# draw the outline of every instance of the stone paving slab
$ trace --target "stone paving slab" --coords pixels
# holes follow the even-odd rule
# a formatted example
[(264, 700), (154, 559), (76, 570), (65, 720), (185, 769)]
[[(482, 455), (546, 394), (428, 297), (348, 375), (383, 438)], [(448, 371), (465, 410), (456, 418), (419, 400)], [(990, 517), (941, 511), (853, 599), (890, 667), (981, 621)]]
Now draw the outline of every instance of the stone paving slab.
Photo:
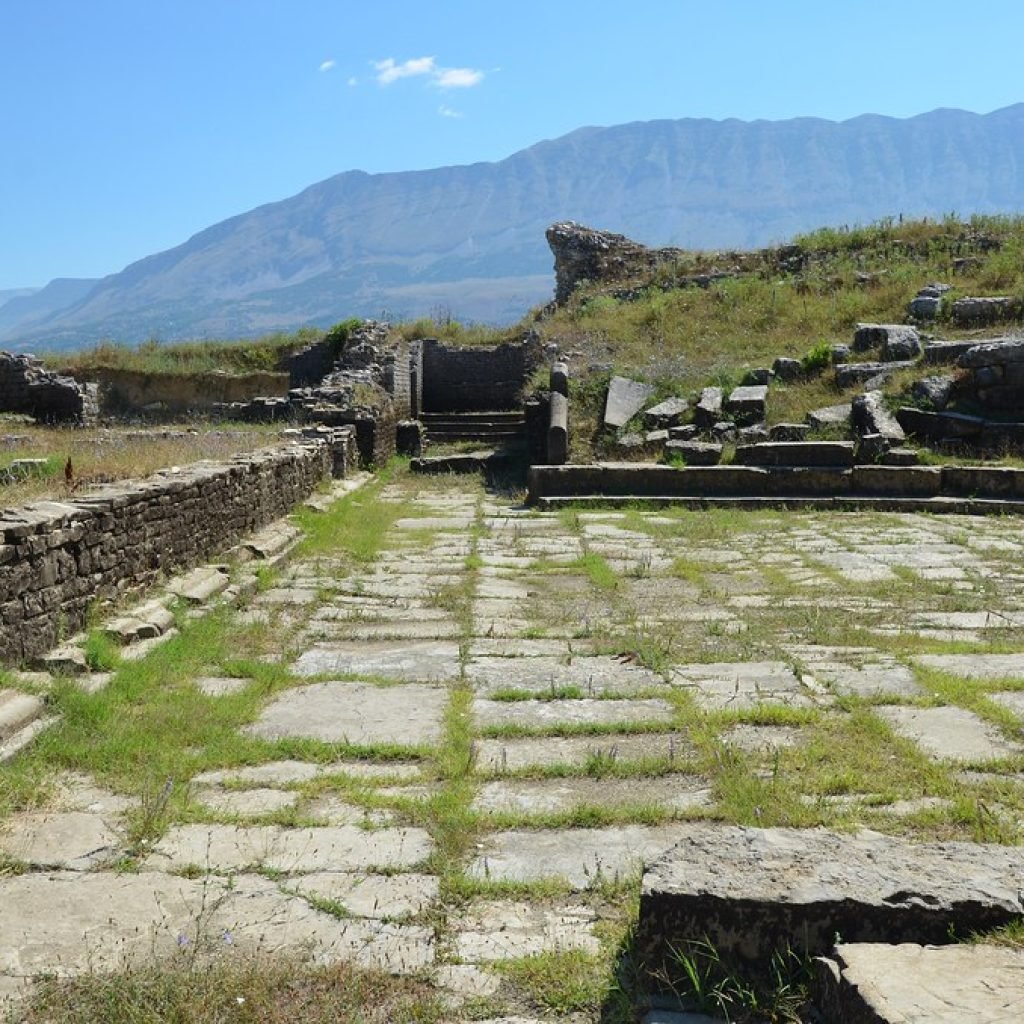
[(201, 789), (192, 791), (192, 798), (203, 807), (216, 814), (245, 817), (258, 817), (268, 815), (284, 809), (294, 807), (299, 801), (299, 793), (275, 789), (257, 788), (241, 790)]
[(967, 678), (983, 680), (1006, 678), (1015, 678), (1024, 679), (1024, 653), (1017, 654), (955, 654), (921, 655), (914, 659), (916, 664)]
[(933, 758), (945, 761), (982, 761), (1017, 755), (1024, 751), (1024, 747), (1008, 740), (998, 728), (971, 712), (956, 706), (925, 708), (892, 706), (873, 708), (874, 712), (890, 723), (897, 733), (912, 740)]
[(872, 697), (882, 696), (911, 697), (920, 696), (923, 692), (911, 669), (888, 656), (869, 648), (835, 647), (803, 644), (785, 646), (785, 651), (804, 664), (812, 678), (827, 685), (834, 693), (845, 696)]
[(34, 868), (59, 868), (76, 871), (89, 871), (117, 858), (124, 844), (124, 833), (105, 819), (103, 815), (81, 811), (43, 811), (18, 814), (0, 825), (0, 852)]
[(400, 972), (418, 972), (434, 962), (433, 940), (430, 929), (357, 920), (340, 920), (312, 909), (304, 899), (282, 893), (275, 884), (259, 877), (236, 875), (230, 881), (217, 879), (195, 880), (148, 872), (120, 875), (107, 872), (83, 875), (59, 872), (16, 876), (0, 880), (0, 903), (3, 907), (5, 928), (0, 929), (0, 974), (17, 977), (56, 971), (71, 975), (96, 970), (113, 969), (173, 954), (200, 940), (197, 928), (211, 940), (201, 945), (203, 955), (230, 955), (235, 951), (288, 952), (324, 963), (339, 960)]
[(685, 665), (674, 667), (670, 681), (672, 685), (689, 689), (702, 707), (709, 709), (745, 710), (764, 704), (773, 704), (794, 707), (812, 707), (829, 701), (826, 696), (807, 687), (795, 676), (792, 667), (783, 662), (738, 662)]
[(995, 927), (1024, 913), (1019, 883), (1024, 857), (1020, 848), (959, 842), (917, 843), (864, 830), (851, 835), (820, 829), (763, 829), (692, 823), (680, 825), (681, 842), (647, 867), (643, 882), (636, 951), (651, 964), (659, 963), (674, 942), (691, 935), (706, 935), (719, 951), (762, 962), (775, 946), (791, 943), (817, 954), (829, 951), (837, 932), (847, 941), (898, 941), (946, 942), (951, 928), (959, 934)]
[(695, 751), (688, 736), (678, 732), (661, 733), (613, 734), (560, 737), (481, 739), (474, 742), (477, 771), (483, 772), (503, 772), (562, 764), (577, 767), (593, 762), (611, 763), (663, 758), (670, 763), (682, 762)]
[(532, 700), (506, 702), (477, 698), (473, 702), (473, 711), (478, 728), (513, 726), (532, 728), (591, 725), (622, 726), (635, 723), (670, 722), (675, 715), (671, 703), (658, 698), (607, 700), (585, 698), (580, 699)]
[(466, 677), (477, 692), (487, 696), (505, 690), (514, 690), (540, 694), (555, 693), (564, 688), (573, 688), (583, 696), (628, 695), (666, 688), (663, 679), (655, 673), (638, 665), (605, 656), (574, 656), (568, 665), (560, 658), (538, 656), (524, 659), (513, 659), (498, 657), (478, 657), (471, 659), (466, 668)]
[(828, 959), (827, 995), (822, 1000), (832, 1020), (877, 1022), (884, 1024), (1008, 1024), (1024, 1019), (1024, 951), (987, 944), (926, 946), (910, 943), (843, 943), (837, 946)]
[(692, 776), (672, 774), (658, 777), (616, 778), (581, 778), (496, 781), (482, 784), (472, 805), (474, 810), (481, 812), (532, 815), (567, 812), (583, 806), (611, 808), (656, 806), (665, 810), (683, 812), (707, 807), (713, 802), (707, 780)]
[(309, 828), (286, 828), (278, 826), (184, 825), (171, 827), (146, 860), (147, 869), (171, 871), (197, 866), (208, 871), (237, 871), (250, 867), (292, 873), (410, 868), (430, 855), (433, 845), (428, 833), (418, 828), (391, 828), (369, 831), (353, 826)]
[(222, 677), (202, 677), (195, 680), (195, 685), (204, 695), (213, 697), (234, 695), (247, 687), (252, 680), (248, 678)]
[(486, 900), (471, 904), (455, 921), (454, 950), (461, 960), (473, 963), (488, 962), (534, 955), (544, 952), (561, 952), (575, 949), (596, 954), (602, 946), (592, 930), (599, 917), (592, 908), (582, 905), (540, 906), (519, 901), (503, 900)]
[(795, 727), (777, 726), (764, 726), (745, 724), (738, 724), (722, 732), (721, 738), (725, 743), (750, 753), (772, 754), (780, 750), (796, 746), (800, 743), (801, 731)]
[(392, 811), (375, 808), (371, 809), (351, 803), (332, 793), (325, 793), (302, 806), (302, 816), (312, 819), (321, 825), (354, 825), (379, 827), (395, 823), (396, 817)]
[(293, 666), (293, 672), (300, 676), (348, 674), (391, 678), (422, 682), (437, 681), (451, 681), (459, 677), (459, 644), (445, 640), (441, 641), (379, 642), (357, 642), (315, 646), (302, 654)]
[(318, 872), (287, 881), (286, 888), (299, 894), (332, 901), (342, 905), (352, 916), (393, 920), (414, 916), (427, 910), (439, 897), (439, 881), (436, 876), (416, 874), (381, 875), (349, 872)]
[(513, 830), (494, 833), (482, 840), (480, 851), (466, 871), (472, 878), (494, 881), (527, 882), (549, 879), (565, 880), (575, 889), (584, 890), (606, 881), (620, 881), (635, 875), (645, 862), (658, 858), (685, 835), (683, 823), (657, 826), (630, 825), (592, 829), (553, 829)]
[(256, 722), (246, 728), (247, 733), (269, 739), (300, 737), (366, 746), (388, 743), (412, 746), (437, 744), (441, 740), (443, 715), (448, 702), (445, 688), (416, 684), (386, 686), (349, 682), (326, 682), (312, 684), (285, 691), (266, 707)]
[(308, 762), (293, 760), (284, 760), (265, 763), (261, 765), (210, 771), (198, 774), (192, 778), (193, 785), (204, 786), (230, 784), (237, 784), (259, 786), (285, 786), (306, 781), (315, 778), (325, 770), (323, 766)]
[(516, 658), (551, 657), (563, 661), (577, 656), (590, 654), (594, 646), (587, 640), (545, 639), (474, 637), (469, 643), (469, 654), (471, 658), (489, 657)]

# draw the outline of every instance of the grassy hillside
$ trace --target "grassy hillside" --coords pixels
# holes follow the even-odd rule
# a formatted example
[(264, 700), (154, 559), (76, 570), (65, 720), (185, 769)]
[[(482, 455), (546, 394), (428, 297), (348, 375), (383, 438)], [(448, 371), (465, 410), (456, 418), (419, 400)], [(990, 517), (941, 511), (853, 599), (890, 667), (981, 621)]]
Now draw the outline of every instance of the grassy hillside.
[[(690, 396), (708, 384), (738, 384), (747, 369), (770, 366), (776, 357), (819, 355), (834, 344), (850, 344), (856, 322), (906, 322), (908, 304), (921, 286), (936, 281), (953, 285), (938, 321), (921, 327), (924, 334), (951, 339), (971, 334), (956, 329), (948, 317), (949, 306), (959, 296), (1005, 294), (1024, 297), (1024, 217), (977, 217), (966, 223), (952, 217), (940, 221), (884, 222), (863, 228), (827, 229), (794, 239), (790, 245), (757, 253), (690, 253), (652, 279), (579, 289), (568, 304), (537, 324), (546, 340), (556, 341), (569, 359), (575, 384), (573, 411), (577, 434), (593, 435), (606, 381), (617, 372), (654, 384), (660, 394)], [(773, 383), (769, 412), (770, 422), (801, 421), (808, 410), (844, 399), (826, 374), (793, 384)], [(674, 285), (688, 275), (738, 271), (737, 276), (715, 282), (707, 288)], [(893, 388), (941, 368), (922, 367), (893, 382)]]

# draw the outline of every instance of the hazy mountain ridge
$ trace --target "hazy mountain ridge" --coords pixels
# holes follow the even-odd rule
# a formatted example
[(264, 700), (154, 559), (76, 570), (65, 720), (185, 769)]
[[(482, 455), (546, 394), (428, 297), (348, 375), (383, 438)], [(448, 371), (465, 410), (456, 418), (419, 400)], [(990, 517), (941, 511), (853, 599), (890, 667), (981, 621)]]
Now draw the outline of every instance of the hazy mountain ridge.
[(443, 305), (465, 319), (510, 320), (551, 295), (554, 282), (543, 230), (555, 220), (573, 219), (627, 235), (647, 244), (702, 248), (762, 246), (822, 225), (865, 223), (886, 215), (929, 216), (1024, 210), (1024, 103), (985, 115), (943, 109), (905, 120), (867, 114), (842, 123), (808, 118), (781, 121), (695, 120), (639, 122), (607, 128), (583, 128), (525, 149), (499, 162), (373, 175), (351, 170), (313, 185), (294, 197), (262, 206), (209, 227), (177, 247), (148, 257), (105, 279), (43, 320), (8, 328), (3, 315), (16, 299), (0, 308), (0, 340), (71, 345), (111, 337), (122, 341), (253, 334), (310, 323), (327, 324), (347, 315), (418, 315)]

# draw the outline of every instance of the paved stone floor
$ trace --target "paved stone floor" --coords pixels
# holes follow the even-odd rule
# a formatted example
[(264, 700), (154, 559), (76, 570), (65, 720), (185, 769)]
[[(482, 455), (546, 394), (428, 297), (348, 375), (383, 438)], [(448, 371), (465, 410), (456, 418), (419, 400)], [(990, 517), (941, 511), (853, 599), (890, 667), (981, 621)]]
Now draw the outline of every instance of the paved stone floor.
[[(626, 932), (640, 866), (678, 842), (691, 821), (792, 826), (859, 825), (899, 835), (1008, 842), (1024, 828), (1024, 541), (1018, 520), (890, 514), (597, 512), (537, 514), (464, 481), (397, 479), (374, 500), (402, 504), (378, 559), (361, 570), (330, 556), (295, 562), (238, 614), (239, 626), (270, 623), (278, 640), (262, 657), (290, 672), (289, 685), (269, 693), (242, 732), (255, 740), (292, 743), (293, 755), (205, 773), (190, 780), (194, 816), (171, 823), (130, 873), (120, 871), (129, 801), (73, 773), (55, 778), (48, 804), (14, 815), (0, 826), (0, 852), (22, 871), (0, 877), (0, 994), (35, 972), (92, 970), (203, 939), (302, 952), (324, 962), (337, 958), (433, 976), (458, 1005), (494, 1005), (494, 1016), (547, 1019), (539, 1006), (525, 1001), (502, 966), (542, 952), (606, 953)], [(252, 684), (215, 665), (194, 681), (205, 700), (229, 700)], [(304, 758), (301, 750), (336, 751), (338, 756)]]

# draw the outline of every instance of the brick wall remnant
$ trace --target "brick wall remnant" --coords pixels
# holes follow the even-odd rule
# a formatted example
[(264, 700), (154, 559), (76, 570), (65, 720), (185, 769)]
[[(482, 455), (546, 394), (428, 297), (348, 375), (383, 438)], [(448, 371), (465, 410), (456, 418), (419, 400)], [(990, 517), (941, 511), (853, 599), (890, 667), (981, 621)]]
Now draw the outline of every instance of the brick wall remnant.
[(99, 492), (69, 501), (42, 501), (5, 511), (0, 518), (0, 664), (19, 664), (39, 656), (85, 625), (87, 610), (153, 584), (160, 575), (189, 567), (220, 553), (251, 532), (286, 514), (325, 478), (351, 468), (352, 430), (312, 431), (285, 446), (242, 455), (224, 463), (202, 463), (179, 470), (164, 471), (134, 483), (113, 485)]

